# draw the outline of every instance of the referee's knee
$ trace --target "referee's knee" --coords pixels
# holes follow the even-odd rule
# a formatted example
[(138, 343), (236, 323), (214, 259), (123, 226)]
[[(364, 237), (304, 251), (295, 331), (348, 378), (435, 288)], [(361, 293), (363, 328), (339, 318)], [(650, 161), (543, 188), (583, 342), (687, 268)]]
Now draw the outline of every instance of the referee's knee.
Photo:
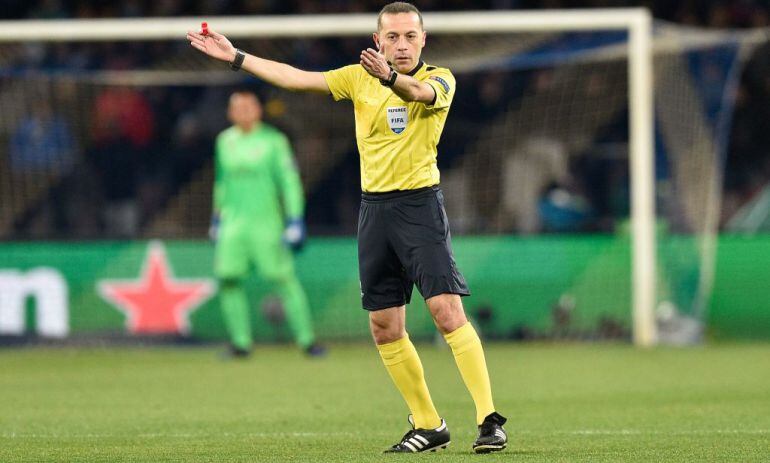
[(430, 298), (426, 301), (432, 317), (437, 328), (443, 334), (450, 333), (461, 327), (467, 323), (467, 318), (464, 312), (460, 296), (453, 294), (441, 294)]
[(403, 312), (403, 307), (394, 307), (395, 310), (388, 309), (379, 311), (370, 312), (370, 331), (374, 340), (375, 344), (380, 345), (394, 342), (406, 336), (404, 315)]

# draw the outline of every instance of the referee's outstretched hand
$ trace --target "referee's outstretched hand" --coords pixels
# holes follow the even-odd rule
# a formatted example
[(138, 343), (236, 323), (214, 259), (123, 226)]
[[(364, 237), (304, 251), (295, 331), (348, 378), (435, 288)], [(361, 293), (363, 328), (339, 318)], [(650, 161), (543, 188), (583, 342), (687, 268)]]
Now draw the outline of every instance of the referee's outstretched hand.
[(236, 49), (226, 37), (208, 28), (205, 36), (202, 30), (194, 31), (188, 31), (186, 37), (192, 46), (207, 55), (216, 59), (227, 62), (231, 62), (235, 59)]
[(369, 74), (378, 79), (387, 80), (391, 74), (391, 68), (388, 64), (387, 60), (383, 54), (371, 48), (361, 51), (360, 63)]

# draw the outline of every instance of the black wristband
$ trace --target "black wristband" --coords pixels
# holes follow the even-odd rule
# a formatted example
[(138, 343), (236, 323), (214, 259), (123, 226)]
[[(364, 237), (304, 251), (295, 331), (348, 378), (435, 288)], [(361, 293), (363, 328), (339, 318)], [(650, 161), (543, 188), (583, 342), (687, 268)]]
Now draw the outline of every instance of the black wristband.
[(381, 79), (380, 80), (381, 85), (388, 87), (392, 87), (395, 83), (398, 76), (398, 74), (395, 70), (391, 69), (391, 73), (388, 79), (387, 80)]
[(245, 58), (245, 53), (239, 49), (236, 49), (236, 54), (234, 60), (230, 63), (230, 67), (233, 71), (237, 71), (240, 70)]

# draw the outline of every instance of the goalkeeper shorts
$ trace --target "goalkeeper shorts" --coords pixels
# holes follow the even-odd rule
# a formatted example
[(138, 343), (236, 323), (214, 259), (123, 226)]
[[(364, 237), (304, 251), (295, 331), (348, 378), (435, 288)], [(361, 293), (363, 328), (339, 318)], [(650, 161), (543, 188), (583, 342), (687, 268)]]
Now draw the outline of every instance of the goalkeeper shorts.
[(413, 190), (362, 194), (358, 228), (358, 251), (362, 304), (364, 309), (372, 311), (404, 305), (411, 301), (412, 287), (416, 285), (423, 298), (427, 299), (440, 294), (470, 295), (466, 282), (458, 270), (452, 253), (450, 233), (441, 189), (437, 186)]

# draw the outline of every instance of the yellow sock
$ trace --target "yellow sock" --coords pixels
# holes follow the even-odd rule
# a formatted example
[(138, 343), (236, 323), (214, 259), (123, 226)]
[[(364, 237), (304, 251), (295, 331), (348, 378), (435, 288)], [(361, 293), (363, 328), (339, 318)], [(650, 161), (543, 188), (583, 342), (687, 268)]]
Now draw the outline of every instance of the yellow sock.
[(451, 348), (457, 365), (464, 382), (471, 395), (476, 407), (477, 417), (477, 424), (481, 424), (486, 416), (495, 411), (493, 403), (490, 382), (483, 349), (479, 337), (470, 322), (452, 332), (443, 336)]
[(441, 420), (434, 406), (425, 381), (423, 368), (416, 350), (407, 335), (405, 337), (393, 342), (376, 346), (379, 352), (387, 370), (408, 406), (413, 416), (416, 428), (433, 429), (441, 425)]

